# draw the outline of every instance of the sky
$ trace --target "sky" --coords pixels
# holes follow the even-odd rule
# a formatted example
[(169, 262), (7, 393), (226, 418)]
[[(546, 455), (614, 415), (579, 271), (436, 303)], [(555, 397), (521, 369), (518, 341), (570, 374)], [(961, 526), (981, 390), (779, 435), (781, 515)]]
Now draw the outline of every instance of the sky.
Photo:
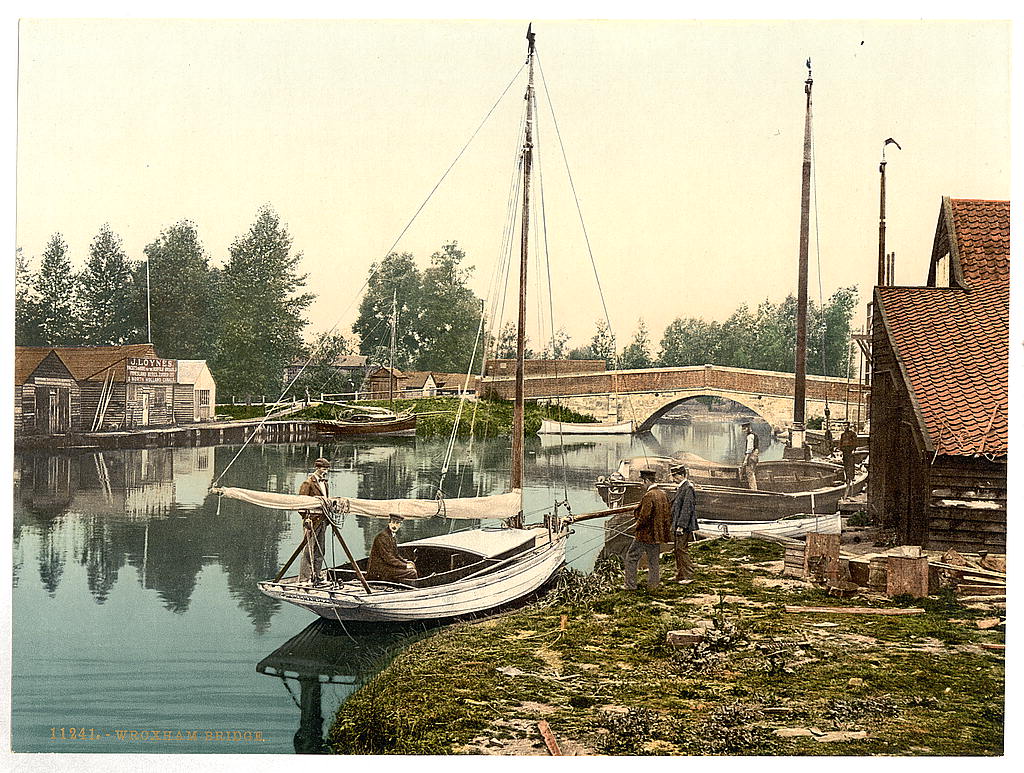
[[(679, 316), (723, 320), (741, 303), (777, 302), (796, 292), (806, 59), (812, 58), (815, 161), (812, 207), (810, 296), (826, 298), (840, 286), (860, 288), (859, 325), (875, 277), (878, 246), (879, 164), (884, 138), (894, 137), (903, 149), (887, 148), (887, 250), (895, 251), (897, 284), (923, 284), (942, 197), (1010, 198), (1010, 25), (999, 21), (611, 21), (537, 21), (538, 140), (555, 325), (583, 345), (603, 312), (595, 271), (620, 345), (628, 343), (642, 317), (656, 345), (665, 326)], [(168, 225), (192, 219), (214, 265), (225, 262), (231, 242), (248, 231), (261, 204), (270, 204), (285, 222), (317, 300), (309, 310), (310, 330), (349, 333), (369, 266), (389, 249), (517, 72), (515, 82), (396, 247), (426, 265), (432, 252), (453, 239), (466, 251), (475, 292), (488, 296), (498, 264), (525, 87), (525, 21), (22, 20), (19, 33), (16, 242), (30, 258), (38, 258), (52, 233), (62, 232), (79, 267), (101, 225), (108, 222), (135, 260)], [(550, 336), (545, 262), (531, 264), (530, 335), (534, 342)], [(586, 231), (585, 236), (564, 168), (563, 146)]]

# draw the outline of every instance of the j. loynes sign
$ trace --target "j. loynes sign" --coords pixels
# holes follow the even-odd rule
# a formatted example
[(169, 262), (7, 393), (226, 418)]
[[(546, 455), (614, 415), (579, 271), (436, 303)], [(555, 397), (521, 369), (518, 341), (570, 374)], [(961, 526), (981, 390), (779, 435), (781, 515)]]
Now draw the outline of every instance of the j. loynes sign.
[(126, 379), (127, 383), (144, 384), (174, 384), (177, 379), (177, 360), (171, 359), (145, 358), (128, 358), (126, 365)]

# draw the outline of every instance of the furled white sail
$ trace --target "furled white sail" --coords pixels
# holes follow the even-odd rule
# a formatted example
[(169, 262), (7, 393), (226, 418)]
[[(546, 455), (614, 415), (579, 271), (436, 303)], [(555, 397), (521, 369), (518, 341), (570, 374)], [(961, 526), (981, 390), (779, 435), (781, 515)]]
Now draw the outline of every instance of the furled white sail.
[(318, 510), (325, 502), (337, 512), (386, 518), (393, 514), (409, 518), (439, 517), (457, 519), (504, 519), (516, 516), (522, 509), (522, 491), (517, 489), (505, 494), (473, 498), (373, 500), (341, 497), (327, 498), (268, 492), (237, 488), (226, 487), (210, 489), (213, 493), (270, 509), (295, 510)]

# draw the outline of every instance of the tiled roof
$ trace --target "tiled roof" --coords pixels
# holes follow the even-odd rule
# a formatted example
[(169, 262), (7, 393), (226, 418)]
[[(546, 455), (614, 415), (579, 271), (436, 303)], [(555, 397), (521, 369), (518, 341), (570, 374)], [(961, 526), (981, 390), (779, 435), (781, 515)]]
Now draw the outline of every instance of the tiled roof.
[(1010, 201), (955, 199), (949, 200), (961, 271), (965, 281), (971, 287), (984, 282), (994, 282), (1009, 283), (1010, 229)]
[(21, 346), (16, 347), (15, 358), (15, 385), (23, 385), (31, 375), (45, 358), (53, 349), (49, 347), (26, 347)]
[(1006, 455), (1008, 438), (1008, 367), (1009, 287), (1006, 283), (986, 282), (969, 289), (941, 288), (880, 287), (876, 290), (884, 323), (895, 353), (907, 377), (932, 449), (939, 454), (970, 456), (979, 454)]
[(108, 369), (112, 367), (114, 380), (123, 382), (126, 378), (126, 359), (131, 358), (157, 358), (153, 344), (147, 344), (110, 346), (53, 347), (64, 362), (77, 381), (92, 380), (105, 380)]

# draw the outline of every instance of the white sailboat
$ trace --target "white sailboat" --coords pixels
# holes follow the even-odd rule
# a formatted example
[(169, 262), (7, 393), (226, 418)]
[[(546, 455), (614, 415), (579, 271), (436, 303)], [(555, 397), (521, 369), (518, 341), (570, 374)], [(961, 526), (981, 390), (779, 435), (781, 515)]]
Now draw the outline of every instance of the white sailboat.
[[(326, 570), (326, 581), (315, 583), (284, 574), (305, 545), (301, 544), (276, 578), (257, 583), (260, 590), (267, 595), (302, 607), (322, 617), (342, 621), (412, 621), (450, 618), (488, 610), (527, 596), (550, 580), (564, 563), (568, 523), (555, 511), (536, 524), (524, 524), (522, 500), (523, 472), (525, 319), (531, 171), (533, 154), (534, 78), (534, 34), (528, 29), (528, 78), (524, 139), (521, 155), (523, 177), (519, 309), (515, 405), (513, 424), (510, 493), (487, 497), (427, 500), (366, 500), (350, 498), (325, 498), (260, 492), (236, 488), (215, 488), (213, 493), (268, 508), (290, 510), (320, 510), (350, 561)], [(331, 518), (334, 513), (351, 513), (386, 518), (395, 513), (406, 518), (437, 517), (493, 521), (497, 524), (399, 544), (402, 557), (415, 563), (419, 578), (395, 583), (366, 578), (367, 558), (356, 562)]]
[(537, 434), (576, 435), (618, 435), (633, 434), (635, 430), (635, 422), (631, 420), (611, 423), (586, 423), (564, 422), (546, 419), (542, 419), (541, 426)]

